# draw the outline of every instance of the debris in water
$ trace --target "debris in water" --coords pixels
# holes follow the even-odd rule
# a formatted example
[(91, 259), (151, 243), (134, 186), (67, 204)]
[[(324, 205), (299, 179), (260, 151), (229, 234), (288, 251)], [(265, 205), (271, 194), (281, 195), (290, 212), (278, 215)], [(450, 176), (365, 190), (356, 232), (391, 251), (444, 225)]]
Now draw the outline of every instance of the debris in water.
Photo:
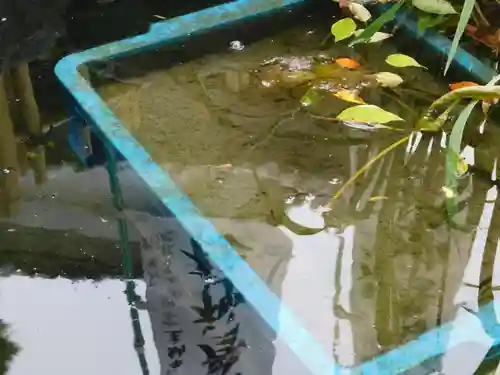
[(367, 201), (372, 202), (373, 202), (381, 200), (385, 200), (389, 198), (385, 196), (375, 196), (373, 197), (372, 197)]
[(215, 277), (209, 276), (205, 278), (204, 281), (205, 284), (211, 284), (215, 283), (216, 280)]
[(341, 180), (338, 178), (333, 178), (328, 182), (333, 185), (337, 185), (341, 183)]
[(440, 189), (444, 192), (446, 198), (450, 199), (455, 197), (455, 192), (450, 188), (446, 186), (444, 186)]
[(226, 163), (228, 164), (223, 164), (216, 167), (220, 168), (231, 168), (234, 166), (230, 163)]
[(235, 40), (230, 42), (230, 48), (231, 50), (240, 51), (244, 49), (245, 47), (243, 43), (241, 41)]

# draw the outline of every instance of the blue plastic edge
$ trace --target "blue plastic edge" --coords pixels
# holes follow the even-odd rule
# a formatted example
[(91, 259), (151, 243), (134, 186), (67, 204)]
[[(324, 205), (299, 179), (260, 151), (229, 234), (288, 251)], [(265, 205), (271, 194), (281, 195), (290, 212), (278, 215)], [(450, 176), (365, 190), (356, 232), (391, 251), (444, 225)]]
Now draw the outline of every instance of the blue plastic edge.
[(187, 231), (200, 245), (208, 256), (243, 295), (261, 317), (281, 338), (314, 375), (331, 375), (345, 370), (335, 363), (324, 349), (302, 325), (292, 312), (282, 305), (280, 300), (216, 230), (209, 220), (205, 219), (189, 198), (182, 193), (171, 178), (151, 158), (79, 73), (78, 68), (82, 65), (94, 60), (107, 60), (133, 54), (162, 45), (174, 39), (186, 37), (193, 33), (204, 31), (248, 18), (259, 16), (286, 6), (297, 5), (305, 0), (241, 0), (225, 4), (154, 24), (148, 33), (67, 56), (59, 61), (55, 68), (56, 75), (107, 142), (119, 151), (165, 206), (172, 212)]
[[(282, 305), (280, 300), (216, 230), (208, 219), (204, 218), (189, 198), (182, 193), (171, 178), (158, 166), (78, 72), (79, 67), (91, 61), (116, 59), (122, 56), (135, 54), (164, 44), (171, 40), (188, 36), (193, 33), (209, 30), (216, 27), (254, 17), (288, 6), (297, 5), (308, 0), (240, 0), (154, 24), (148, 33), (70, 55), (60, 60), (54, 69), (58, 78), (105, 139), (129, 161), (131, 166), (162, 202), (175, 216), (193, 238), (198, 241), (209, 257), (232, 282), (263, 319), (284, 341), (314, 375), (350, 373), (394, 375), (408, 370), (428, 359), (438, 356), (461, 341), (449, 343), (449, 334), (453, 324), (448, 323), (424, 333), (415, 340), (353, 368), (347, 368), (334, 363), (321, 346), (302, 325), (292, 312)], [(454, 61), (484, 83), (496, 73), (466, 51), (459, 49)], [(447, 54), (450, 47), (450, 41), (441, 35), (427, 32), (423, 41), (438, 54)], [(497, 324), (492, 302), (482, 308), (478, 315), (484, 326), (492, 328)], [(405, 31), (414, 37), (420, 39), (416, 22), (401, 13), (395, 19)], [(464, 337), (474, 328), (460, 327)]]

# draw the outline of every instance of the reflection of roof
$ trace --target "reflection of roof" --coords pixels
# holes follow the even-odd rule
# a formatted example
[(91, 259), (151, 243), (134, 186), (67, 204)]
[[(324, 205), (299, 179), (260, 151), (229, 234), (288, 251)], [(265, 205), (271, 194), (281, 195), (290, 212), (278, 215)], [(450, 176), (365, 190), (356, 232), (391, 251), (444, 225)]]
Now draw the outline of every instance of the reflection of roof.
[[(73, 230), (49, 230), (42, 228), (30, 228), (8, 223), (0, 223), (0, 266), (19, 269), (26, 274), (42, 274), (51, 277), (63, 276), (76, 279), (83, 278), (99, 279), (106, 276), (123, 275), (122, 262), (122, 257), (117, 240), (106, 238), (92, 238)], [(134, 259), (133, 268), (133, 275), (142, 275), (142, 271), (139, 256), (139, 243), (132, 243), (128, 245)]]
[(0, 3), (0, 60), (8, 57), (9, 63), (23, 61), (31, 61), (48, 49), (54, 45), (57, 34), (63, 28), (62, 21), (62, 16), (69, 0), (2, 0)]

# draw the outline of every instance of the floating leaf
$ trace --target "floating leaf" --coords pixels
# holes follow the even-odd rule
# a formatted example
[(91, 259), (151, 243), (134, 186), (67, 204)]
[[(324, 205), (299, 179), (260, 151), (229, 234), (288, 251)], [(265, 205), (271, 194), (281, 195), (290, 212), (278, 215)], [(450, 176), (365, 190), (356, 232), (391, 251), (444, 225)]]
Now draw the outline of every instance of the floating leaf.
[[(382, 41), (391, 37), (392, 37), (392, 34), (380, 32), (375, 32), (375, 34), (368, 40), (365, 41), (368, 43), (374, 43)], [(353, 34), (357, 37), (359, 37), (364, 31), (364, 29), (359, 29)]]
[(335, 60), (336, 63), (344, 68), (352, 69), (356, 69), (360, 67), (360, 64), (356, 61), (352, 59), (348, 58), (340, 58)]
[(403, 81), (402, 77), (396, 74), (389, 72), (381, 72), (374, 75), (376, 80), (381, 86), (386, 87), (391, 87), (391, 88), (399, 86)]
[(360, 104), (364, 104), (365, 102), (359, 96), (359, 91), (357, 90), (342, 90), (335, 92), (333, 95), (338, 98), (345, 101)]
[(331, 28), (331, 32), (334, 37), (336, 42), (346, 39), (353, 35), (356, 30), (357, 26), (355, 22), (352, 18), (345, 18), (333, 24)]
[(463, 81), (459, 82), (453, 83), (449, 85), (450, 91), (453, 91), (461, 88), (475, 86), (479, 86), (479, 84), (474, 82), (468, 81)]
[(385, 61), (390, 65), (397, 67), (420, 67), (426, 69), (428, 69), (411, 57), (403, 54), (392, 54), (387, 57)]
[(360, 105), (348, 108), (341, 112), (337, 117), (340, 121), (351, 121), (369, 124), (383, 124), (394, 121), (405, 121), (398, 116), (379, 107), (372, 105), (362, 104), (364, 105)]
[(348, 8), (355, 18), (362, 22), (366, 22), (370, 20), (372, 16), (368, 9), (361, 4), (353, 2), (349, 3)]
[(456, 14), (457, 12), (449, 2), (445, 0), (412, 0), (412, 4), (417, 8), (423, 11), (428, 13), (439, 14)]

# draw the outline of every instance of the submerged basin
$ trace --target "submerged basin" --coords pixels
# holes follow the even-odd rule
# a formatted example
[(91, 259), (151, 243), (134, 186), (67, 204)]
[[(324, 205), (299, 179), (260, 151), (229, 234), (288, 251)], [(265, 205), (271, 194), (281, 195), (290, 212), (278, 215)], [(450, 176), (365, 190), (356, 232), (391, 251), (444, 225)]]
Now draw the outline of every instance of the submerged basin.
[[(493, 139), (498, 139), (499, 128), (491, 121), (465, 135), (469, 146), (463, 155), (472, 167), (460, 180), (459, 211), (452, 224), (444, 206), (444, 133), (432, 134), (413, 133), (407, 145), (396, 149), (371, 168), (336, 201), (328, 212), (319, 216), (317, 208), (328, 205), (333, 195), (361, 166), (402, 136), (409, 134), (422, 111), (448, 88), (421, 68), (395, 69), (383, 63), (386, 56), (397, 51), (391, 44), (361, 45), (354, 52), (341, 45), (322, 44), (331, 22), (323, 9), (312, 7), (288, 14), (286, 23), (263, 21), (258, 30), (253, 22), (231, 30), (215, 31), (147, 53), (116, 60), (111, 80), (89, 65), (91, 81), (101, 98), (162, 171), (166, 172), (269, 288), (298, 319), (332, 362), (352, 369), (415, 339), (429, 330), (454, 319), (459, 303), (471, 306), (490, 301), (494, 259), (497, 243), (496, 179), (497, 153)], [(398, 114), (406, 121), (393, 124), (398, 130), (372, 128), (368, 130), (352, 124), (328, 120), (342, 109), (354, 105), (334, 96), (335, 91), (324, 91), (307, 106), (300, 104), (308, 84), (269, 84), (269, 71), (263, 77), (261, 62), (277, 56), (317, 56), (322, 54), (356, 60), (365, 74), (388, 71), (400, 74), (405, 82), (398, 88), (365, 87), (359, 92), (362, 100)], [(461, 373), (444, 360), (426, 372)], [(354, 72), (346, 68), (335, 76), (340, 85), (349, 85)], [(465, 285), (487, 285), (485, 294), (469, 297)], [(399, 374), (414, 365), (408, 360), (382, 373)]]

